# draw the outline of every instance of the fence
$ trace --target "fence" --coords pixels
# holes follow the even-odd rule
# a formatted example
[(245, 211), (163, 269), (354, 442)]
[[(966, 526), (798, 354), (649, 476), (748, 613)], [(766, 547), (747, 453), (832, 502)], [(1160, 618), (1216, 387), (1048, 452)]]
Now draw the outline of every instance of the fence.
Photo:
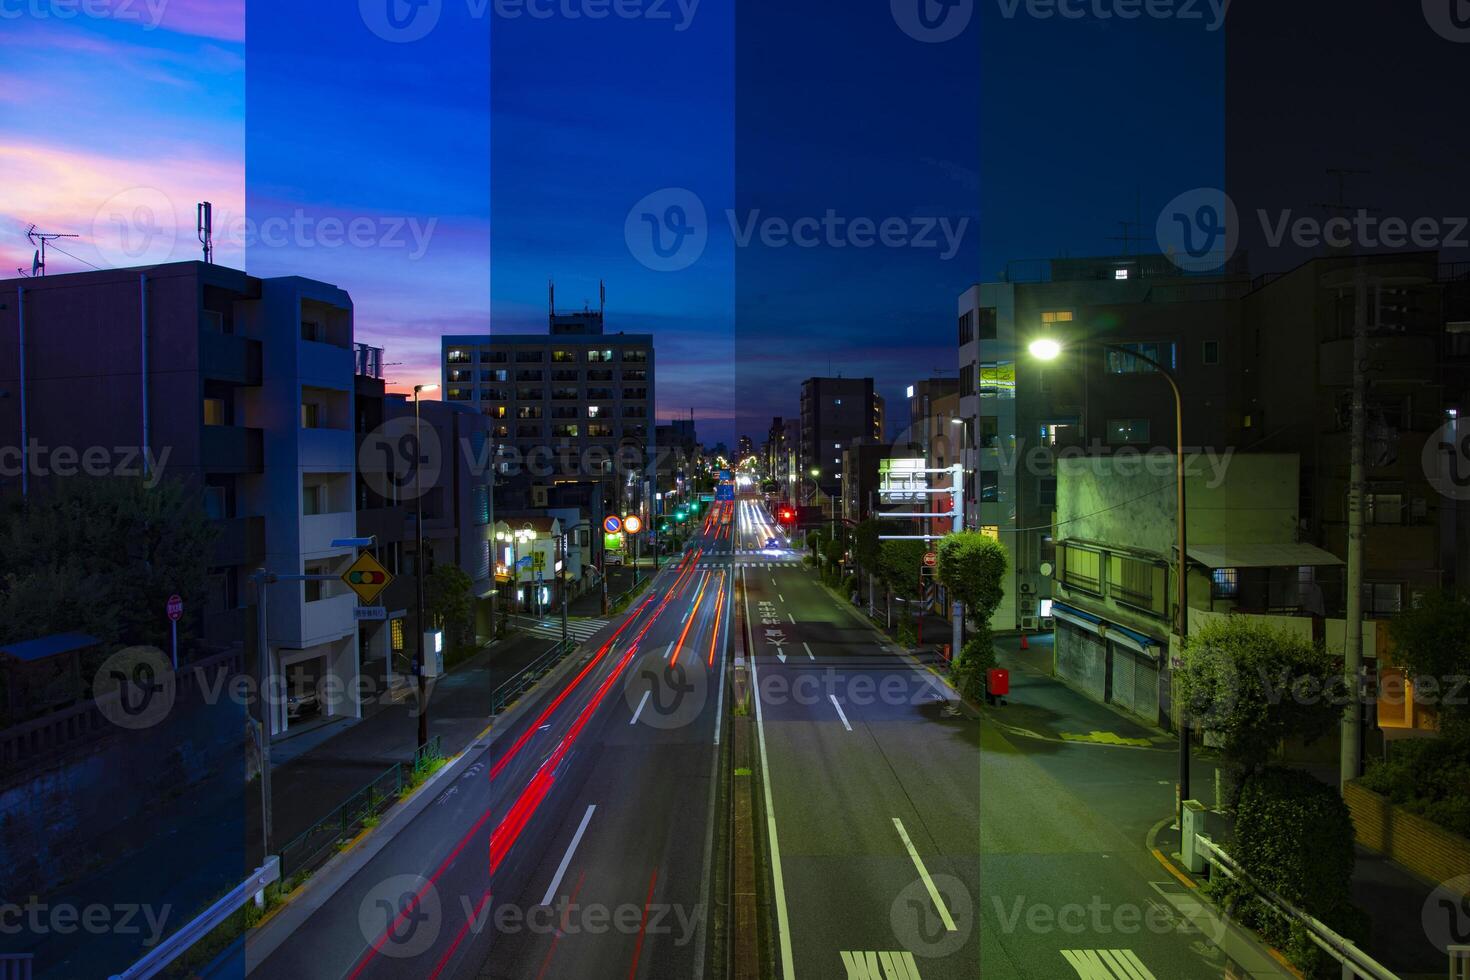
[(576, 641), (569, 639), (565, 641), (559, 641), (544, 654), (501, 685), (492, 693), (490, 713), (492, 717), (499, 715), (543, 677), (558, 663), (577, 646)]
[(283, 880), (318, 867), (340, 844), (349, 840), (381, 815), (402, 793), (407, 776), (414, 773), (422, 774), (436, 760), (442, 758), (442, 737), (437, 735), (431, 738), (428, 744), (418, 749), (411, 763), (396, 763), (362, 787), (344, 802), (280, 849), (280, 872)]

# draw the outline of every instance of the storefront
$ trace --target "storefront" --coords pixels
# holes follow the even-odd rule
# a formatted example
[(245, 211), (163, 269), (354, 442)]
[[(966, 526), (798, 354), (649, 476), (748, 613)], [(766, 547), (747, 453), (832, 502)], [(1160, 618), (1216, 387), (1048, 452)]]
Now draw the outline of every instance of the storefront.
[(1161, 661), (1166, 645), (1160, 640), (1073, 606), (1058, 602), (1051, 608), (1057, 624), (1054, 649), (1056, 674), (1074, 684), (1098, 701), (1115, 704), (1154, 725), (1161, 722)]

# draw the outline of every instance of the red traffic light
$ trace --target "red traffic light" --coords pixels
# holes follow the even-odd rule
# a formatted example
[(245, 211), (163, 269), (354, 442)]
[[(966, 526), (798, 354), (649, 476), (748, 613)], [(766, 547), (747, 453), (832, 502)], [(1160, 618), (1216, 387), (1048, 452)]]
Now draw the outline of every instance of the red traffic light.
[(795, 516), (794, 512), (789, 508), (783, 508), (780, 513), (779, 518), (782, 523), (789, 523), (793, 521)]

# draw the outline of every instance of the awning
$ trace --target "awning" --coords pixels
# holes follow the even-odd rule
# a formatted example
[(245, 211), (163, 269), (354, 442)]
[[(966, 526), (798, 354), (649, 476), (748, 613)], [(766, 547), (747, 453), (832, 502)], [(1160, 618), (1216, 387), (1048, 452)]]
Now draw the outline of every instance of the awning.
[(1136, 652), (1155, 659), (1159, 658), (1162, 642), (1152, 637), (1064, 603), (1053, 601), (1052, 611), (1053, 617), (1070, 623), (1104, 639), (1113, 641)]
[(1057, 601), (1053, 601), (1052, 610), (1053, 617), (1070, 623), (1095, 634), (1102, 635), (1101, 618)]
[(1158, 659), (1159, 653), (1160, 641), (1145, 634), (1127, 628), (1114, 623), (1107, 623), (1105, 638), (1151, 658)]
[(91, 647), (101, 642), (97, 637), (77, 632), (54, 634), (40, 638), (10, 644), (0, 649), (0, 654), (24, 662), (33, 662)]
[(1210, 569), (1318, 566), (1336, 566), (1344, 564), (1342, 560), (1329, 552), (1309, 544), (1300, 543), (1240, 544), (1192, 545), (1187, 549), (1191, 559)]

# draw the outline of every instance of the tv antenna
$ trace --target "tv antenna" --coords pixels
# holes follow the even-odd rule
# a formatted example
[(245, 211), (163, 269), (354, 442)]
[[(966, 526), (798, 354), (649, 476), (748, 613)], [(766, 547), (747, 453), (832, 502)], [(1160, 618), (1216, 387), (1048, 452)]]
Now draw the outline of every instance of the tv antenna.
[(212, 202), (205, 201), (196, 204), (197, 236), (202, 246), (203, 260), (206, 264), (213, 264), (212, 219)]
[(56, 233), (47, 233), (38, 231), (36, 225), (32, 223), (27, 232), (27, 237), (33, 246), (39, 246), (33, 254), (32, 277), (45, 276), (47, 243), (62, 238), (78, 238), (78, 234)]

